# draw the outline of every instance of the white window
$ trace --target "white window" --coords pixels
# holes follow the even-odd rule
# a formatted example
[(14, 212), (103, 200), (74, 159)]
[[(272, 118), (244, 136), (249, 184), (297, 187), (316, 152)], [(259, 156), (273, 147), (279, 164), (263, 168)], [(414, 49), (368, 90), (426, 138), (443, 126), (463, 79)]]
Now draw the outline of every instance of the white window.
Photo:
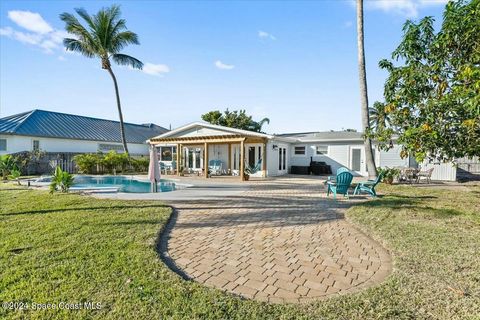
[(102, 152), (107, 152), (112, 150), (117, 152), (119, 151), (123, 151), (123, 145), (119, 144), (104, 144), (102, 143), (98, 145), (98, 150)]
[(40, 141), (38, 140), (33, 140), (33, 151), (36, 151), (40, 150)]
[(294, 149), (294, 155), (305, 155), (306, 153), (306, 147), (304, 146), (295, 146)]
[(316, 146), (316, 155), (327, 155), (328, 153), (328, 146), (322, 145), (318, 145), (320, 146)]
[(0, 139), (0, 151), (6, 151), (7, 149), (7, 140), (5, 139)]

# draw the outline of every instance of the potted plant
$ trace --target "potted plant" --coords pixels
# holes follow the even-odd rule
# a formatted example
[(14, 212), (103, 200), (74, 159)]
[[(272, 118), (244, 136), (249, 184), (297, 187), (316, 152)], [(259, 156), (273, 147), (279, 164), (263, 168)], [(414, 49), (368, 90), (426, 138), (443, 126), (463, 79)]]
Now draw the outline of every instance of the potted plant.
[(384, 168), (378, 168), (378, 174), (383, 174), (383, 176), (382, 180), (384, 183), (391, 184), (393, 183), (394, 179), (398, 177), (400, 173), (400, 170), (394, 168), (390, 168), (386, 167)]
[(245, 166), (243, 174), (244, 175), (244, 179), (245, 181), (249, 181), (250, 176), (252, 172), (251, 173), (251, 169), (247, 166)]

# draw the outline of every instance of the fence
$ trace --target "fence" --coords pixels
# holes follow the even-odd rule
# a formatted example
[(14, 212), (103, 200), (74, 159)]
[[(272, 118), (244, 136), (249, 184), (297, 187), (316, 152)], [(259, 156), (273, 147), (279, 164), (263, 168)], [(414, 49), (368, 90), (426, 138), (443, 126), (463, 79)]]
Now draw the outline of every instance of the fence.
[[(41, 158), (33, 160), (23, 169), (23, 173), (28, 175), (47, 174), (52, 174), (57, 166), (58, 166), (64, 171), (74, 174), (79, 173), (74, 157), (80, 153), (43, 153)], [(119, 172), (133, 172), (138, 170), (130, 163), (123, 167), (120, 165), (115, 168), (107, 168), (102, 165), (96, 165), (93, 169), (93, 174), (101, 174), (110, 172), (114, 173)], [(143, 169), (148, 171), (148, 167)]]

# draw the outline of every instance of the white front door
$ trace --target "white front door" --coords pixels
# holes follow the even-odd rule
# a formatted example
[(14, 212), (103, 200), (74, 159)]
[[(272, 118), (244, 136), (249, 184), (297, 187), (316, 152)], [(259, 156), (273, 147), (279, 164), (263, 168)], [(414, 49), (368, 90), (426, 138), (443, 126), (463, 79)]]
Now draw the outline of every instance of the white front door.
[(201, 171), (203, 168), (203, 148), (201, 147), (189, 147), (185, 149), (185, 154), (186, 168), (196, 171)]
[(353, 171), (358, 174), (362, 175), (364, 170), (363, 168), (364, 164), (362, 148), (351, 148), (350, 151), (350, 170)]
[(281, 175), (286, 174), (287, 172), (287, 151), (286, 147), (278, 147), (278, 174)]

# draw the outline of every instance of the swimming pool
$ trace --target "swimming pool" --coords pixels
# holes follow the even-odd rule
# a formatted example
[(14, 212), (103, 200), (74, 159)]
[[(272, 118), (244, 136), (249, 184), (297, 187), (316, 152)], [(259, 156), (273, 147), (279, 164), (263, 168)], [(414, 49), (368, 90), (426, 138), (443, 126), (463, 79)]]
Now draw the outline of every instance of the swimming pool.
[[(102, 189), (113, 188), (118, 190), (118, 192), (133, 193), (149, 193), (151, 188), (150, 181), (146, 180), (139, 180), (132, 177), (122, 176), (88, 176), (76, 175), (74, 181), (72, 188), (72, 190), (88, 189), (97, 188)], [(173, 181), (162, 179), (158, 185), (158, 192), (168, 192), (176, 190), (178, 186)]]

